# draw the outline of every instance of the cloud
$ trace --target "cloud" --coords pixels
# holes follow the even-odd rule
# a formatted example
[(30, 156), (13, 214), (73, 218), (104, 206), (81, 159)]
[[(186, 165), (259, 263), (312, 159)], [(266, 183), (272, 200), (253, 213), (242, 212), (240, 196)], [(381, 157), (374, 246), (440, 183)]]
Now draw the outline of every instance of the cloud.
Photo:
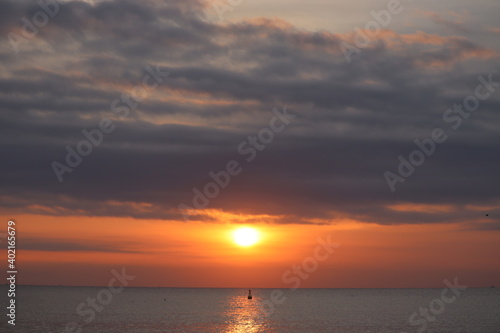
[[(119, 216), (173, 220), (183, 219), (176, 206), (193, 198), (192, 188), (200, 188), (210, 180), (208, 172), (222, 170), (231, 158), (241, 162), (245, 170), (207, 207), (223, 214), (245, 214), (276, 223), (334, 223), (348, 219), (383, 224), (464, 222), (475, 218), (465, 205), (497, 203), (499, 122), (500, 97), (496, 92), (455, 132), (449, 132), (450, 139), (393, 195), (387, 187), (382, 172), (397, 168), (399, 154), (406, 156), (415, 148), (414, 139), (428, 137), (434, 127), (443, 126), (442, 113), (475, 91), (478, 76), (493, 73), (494, 80), (500, 81), (500, 70), (494, 48), (461, 35), (445, 36), (440, 31), (403, 33), (387, 29), (348, 65), (338, 45), (352, 36), (328, 31), (306, 31), (279, 20), (257, 19), (221, 24), (200, 19), (195, 13), (208, 5), (199, 1), (107, 1), (94, 4), (72, 1), (60, 6), (60, 12), (15, 54), (7, 38), (1, 40), (0, 115), (3, 162), (0, 166), (1, 204), (3, 211), (61, 215)], [(64, 183), (59, 183), (50, 165), (54, 160), (64, 162), (67, 144), (73, 147), (84, 138), (82, 130), (96, 128), (102, 118), (111, 118), (117, 128), (70, 174), (66, 174)], [(273, 109), (286, 107), (298, 117), (249, 165), (237, 151), (238, 144), (268, 125)], [(148, 65), (171, 73), (125, 120), (110, 112), (112, 102), (141, 83)], [(1, 2), (0, 32), (4, 37), (10, 32), (22, 33), (22, 16), (31, 17), (40, 7), (34, 2)], [(390, 209), (388, 207), (455, 207), (456, 211)], [(197, 219), (213, 222), (216, 215), (200, 212)]]
[(472, 30), (465, 22), (469, 17), (468, 13), (464, 11), (460, 13), (458, 12), (450, 11), (444, 14), (435, 12), (430, 12), (428, 11), (423, 13), (423, 15), (430, 18), (435, 24), (443, 26), (452, 31), (458, 33), (470, 32)]
[(28, 238), (23, 240), (23, 241), (19, 246), (20, 249), (26, 251), (35, 251), (58, 252), (102, 252), (125, 253), (139, 253), (143, 251), (136, 251), (117, 248), (108, 245), (102, 244), (93, 244), (73, 242), (69, 242), (61, 240), (55, 239), (32, 239)]

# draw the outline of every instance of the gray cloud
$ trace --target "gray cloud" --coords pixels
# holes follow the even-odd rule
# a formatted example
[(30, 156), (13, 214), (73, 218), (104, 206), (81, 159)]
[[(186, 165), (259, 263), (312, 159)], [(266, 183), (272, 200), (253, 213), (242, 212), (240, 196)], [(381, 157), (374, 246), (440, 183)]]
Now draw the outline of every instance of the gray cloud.
[(142, 251), (133, 251), (116, 248), (107, 245), (91, 244), (80, 243), (72, 242), (68, 242), (54, 239), (52, 240), (48, 239), (42, 240), (28, 239), (24, 239), (18, 247), (22, 250), (44, 251), (53, 252), (109, 252), (132, 253), (138, 253)]
[[(397, 169), (397, 155), (407, 156), (416, 147), (412, 140), (428, 137), (434, 127), (446, 127), (442, 119), (444, 111), (474, 92), (478, 75), (494, 74), (495, 81), (500, 81), (500, 66), (493, 46), (482, 45), (466, 36), (445, 36), (436, 31), (409, 34), (387, 33), (355, 56), (353, 63), (347, 65), (338, 44), (348, 37), (332, 32), (310, 32), (268, 19), (219, 24), (200, 20), (193, 12), (205, 5), (198, 1), (107, 1), (93, 5), (75, 1), (62, 5), (59, 13), (15, 54), (6, 39), (1, 40), (0, 133), (4, 162), (0, 164), (1, 204), (5, 211), (65, 215), (128, 216), (139, 218), (182, 219), (176, 205), (191, 200), (193, 187), (201, 187), (210, 179), (207, 172), (222, 170), (229, 159), (241, 160), (244, 170), (209, 206), (231, 212), (280, 215), (279, 223), (314, 223), (348, 217), (379, 224), (466, 222), (476, 219), (474, 213), (463, 208), (469, 204), (498, 204), (500, 178), (498, 168), (500, 94), (495, 93), (456, 131), (448, 130), (449, 138), (393, 195), (383, 179), (383, 171)], [(80, 131), (97, 127), (100, 118), (112, 117), (117, 129), (60, 184), (50, 166), (53, 160), (64, 162), (66, 144), (74, 147), (84, 137)], [(237, 153), (238, 144), (268, 124), (273, 106), (281, 109), (285, 105), (298, 117), (250, 164), (243, 164), (244, 158)], [(148, 66), (159, 66), (171, 74), (124, 120), (110, 112), (111, 102), (140, 83)], [(3, 2), (0, 6), (0, 33), (4, 36), (22, 26), (21, 18), (40, 10), (35, 2)], [(453, 205), (455, 211), (446, 213), (398, 212), (386, 208), (396, 203)]]

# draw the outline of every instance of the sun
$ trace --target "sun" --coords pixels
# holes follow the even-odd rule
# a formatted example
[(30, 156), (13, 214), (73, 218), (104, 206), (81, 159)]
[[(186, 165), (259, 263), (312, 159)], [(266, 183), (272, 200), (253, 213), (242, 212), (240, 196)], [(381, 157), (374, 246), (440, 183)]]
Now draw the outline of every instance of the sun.
[(240, 246), (245, 247), (251, 246), (255, 244), (259, 241), (259, 234), (257, 230), (253, 228), (249, 227), (243, 227), (236, 229), (233, 233), (233, 239), (236, 244)]

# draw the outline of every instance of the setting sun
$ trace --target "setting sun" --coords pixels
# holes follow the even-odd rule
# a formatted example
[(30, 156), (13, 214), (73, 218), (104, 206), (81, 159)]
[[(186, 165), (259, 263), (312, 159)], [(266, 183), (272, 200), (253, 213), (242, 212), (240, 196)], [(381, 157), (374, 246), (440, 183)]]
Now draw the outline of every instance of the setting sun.
[(241, 227), (234, 231), (233, 236), (234, 242), (240, 246), (246, 247), (251, 246), (257, 243), (259, 239), (259, 233), (254, 228), (248, 227)]

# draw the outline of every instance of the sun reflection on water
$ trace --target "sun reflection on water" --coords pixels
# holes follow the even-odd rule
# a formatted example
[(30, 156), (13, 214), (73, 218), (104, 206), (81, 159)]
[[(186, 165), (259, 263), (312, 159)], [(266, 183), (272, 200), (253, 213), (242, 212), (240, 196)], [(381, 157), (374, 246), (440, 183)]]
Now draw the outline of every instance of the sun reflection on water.
[(266, 319), (263, 314), (258, 305), (259, 305), (260, 299), (254, 296), (253, 299), (249, 300), (243, 292), (241, 295), (232, 297), (229, 301), (229, 309), (226, 314), (227, 320), (227, 327), (225, 331), (227, 333), (249, 333), (266, 332), (265, 328), (266, 326)]

